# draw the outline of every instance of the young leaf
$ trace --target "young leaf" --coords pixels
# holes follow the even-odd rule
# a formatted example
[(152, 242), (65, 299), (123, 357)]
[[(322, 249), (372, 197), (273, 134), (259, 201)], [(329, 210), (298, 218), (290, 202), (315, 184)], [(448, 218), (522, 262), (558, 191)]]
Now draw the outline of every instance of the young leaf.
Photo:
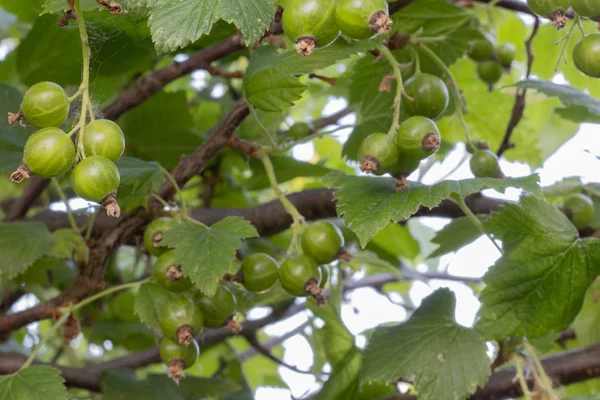
[(0, 256), (0, 275), (9, 279), (25, 271), (38, 259), (49, 252), (54, 244), (54, 240), (46, 226), (38, 222), (26, 222), (22, 223), (0, 223)]
[(47, 366), (34, 366), (20, 370), (14, 374), (0, 377), (0, 399), (5, 400), (36, 400), (42, 398), (56, 400), (67, 400), (67, 393), (66, 388), (63, 384), (64, 380), (60, 375), (60, 371), (54, 368)]
[(486, 225), (495, 237), (503, 241), (504, 254), (482, 279), (487, 285), (480, 297), (482, 303), (477, 327), (488, 339), (500, 339), (519, 336), (538, 337), (567, 328), (581, 309), (586, 290), (600, 271), (600, 241), (593, 239), (579, 239), (577, 231), (562, 212), (552, 205), (532, 196), (523, 196), (520, 205), (508, 204), (490, 218)]
[(282, 111), (300, 98), (306, 87), (296, 76), (306, 74), (324, 68), (361, 51), (368, 51), (377, 45), (370, 41), (357, 42), (352, 45), (338, 41), (332, 45), (316, 51), (309, 57), (303, 57), (297, 54), (294, 49), (281, 54), (277, 53), (276, 48), (271, 46), (261, 47), (255, 51), (245, 74), (243, 88), (244, 96), (250, 104), (262, 110), (275, 112)]
[(256, 230), (248, 221), (238, 217), (228, 217), (209, 227), (192, 223), (185, 223), (173, 228), (165, 233), (163, 241), (168, 246), (174, 248), (177, 261), (181, 263), (183, 273), (188, 276), (201, 291), (208, 296), (212, 296), (216, 291), (218, 282), (224, 273), (228, 272), (230, 264), (234, 259), (236, 250), (240, 247), (242, 239), (259, 236)]
[(357, 378), (360, 370), (361, 360), (361, 353), (355, 348), (351, 348), (345, 356), (332, 368), (332, 372), (315, 398), (315, 400), (348, 399), (352, 399), (357, 397), (358, 382)]
[(474, 330), (460, 326), (454, 320), (456, 301), (454, 294), (448, 289), (439, 289), (424, 300), (422, 304), (407, 322), (392, 327), (377, 327), (364, 352), (361, 378), (362, 382), (375, 381), (390, 381), (400, 377), (415, 377), (415, 387), (419, 394), (419, 399), (428, 400), (462, 400), (485, 383), (490, 373), (490, 361), (486, 353), (485, 340)]
[[(465, 246), (471, 243), (481, 236), (482, 234), (467, 217), (453, 219), (450, 223), (440, 230), (432, 240), (432, 242), (440, 246), (429, 256), (429, 258), (434, 258), (456, 251)], [(483, 222), (488, 218), (480, 217), (478, 218)]]
[(167, 301), (176, 296), (176, 294), (155, 283), (144, 283), (139, 289), (135, 297), (135, 313), (143, 323), (153, 328), (160, 329), (160, 324), (158, 320), (159, 311), (163, 308)]
[(390, 178), (379, 178), (350, 176), (339, 173), (333, 173), (327, 175), (324, 179), (325, 184), (338, 189), (333, 196), (338, 200), (337, 207), (338, 215), (343, 216), (347, 226), (358, 236), (360, 244), (364, 247), (373, 236), (387, 225), (390, 220), (394, 222), (407, 219), (418, 211), (421, 206), (431, 208), (439, 205), (442, 200), (449, 197), (451, 193), (457, 193), (464, 198), (470, 194), (489, 188), (502, 192), (509, 187), (521, 188), (530, 193), (539, 194), (538, 175), (532, 175), (527, 177), (503, 179), (483, 178), (477, 178), (458, 181), (444, 181), (428, 187), (411, 181), (410, 186), (398, 193), (394, 188), (394, 181)]
[(118, 160), (116, 164), (119, 170), (120, 176), (120, 183), (118, 191), (119, 203), (122, 209), (132, 209), (138, 206), (145, 206), (148, 198), (153, 192), (157, 190), (164, 178), (164, 174), (157, 162), (146, 161), (128, 157), (124, 157)]
[(48, 254), (49, 257), (60, 259), (64, 259), (71, 258), (76, 248), (83, 243), (83, 239), (79, 233), (69, 228), (55, 230), (52, 234), (54, 240), (54, 244), (51, 250)]

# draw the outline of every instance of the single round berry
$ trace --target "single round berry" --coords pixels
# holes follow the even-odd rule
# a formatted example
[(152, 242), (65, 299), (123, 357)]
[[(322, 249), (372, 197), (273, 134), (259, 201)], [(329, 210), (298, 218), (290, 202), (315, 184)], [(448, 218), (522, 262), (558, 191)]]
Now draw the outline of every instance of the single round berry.
[(81, 161), (73, 170), (72, 177), (73, 188), (76, 194), (83, 199), (100, 203), (107, 197), (116, 193), (120, 180), (119, 172), (115, 164), (110, 160), (101, 156), (91, 156)]
[(175, 340), (184, 345), (188, 345), (193, 341), (194, 337), (198, 335), (204, 326), (204, 320), (203, 315), (199, 308), (193, 301), (186, 297), (181, 295), (168, 300), (159, 311), (159, 323), (164, 335)]
[(514, 44), (506, 42), (507, 43), (502, 43), (496, 46), (494, 50), (494, 54), (501, 65), (505, 67), (510, 67), (514, 61), (516, 57), (516, 47)]
[(477, 73), (480, 79), (486, 83), (490, 84), (490, 85), (494, 84), (500, 80), (504, 71), (503, 70), (502, 66), (494, 61), (485, 61), (477, 64)]
[(337, 0), (336, 9), (336, 23), (342, 33), (351, 38), (359, 40), (368, 39), (378, 34), (385, 34), (389, 32), (392, 22), (388, 14), (388, 6), (386, 0)]
[(299, 139), (304, 138), (311, 134), (311, 129), (309, 125), (309, 124), (302, 122), (296, 122), (298, 123), (294, 123), (289, 129), (288, 132), (288, 136), (293, 139)]
[(368, 173), (377, 173), (382, 174), (388, 171), (391, 167), (395, 165), (398, 159), (398, 151), (391, 137), (383, 133), (374, 133), (365, 138), (360, 145), (358, 152), (358, 159), (361, 163), (361, 171)]
[(572, 0), (527, 0), (527, 4), (532, 11), (536, 14), (544, 18), (553, 19), (554, 13), (560, 13), (562, 16), (567, 11), (571, 4), (570, 4)]
[(67, 96), (62, 87), (52, 82), (39, 82), (30, 87), (24, 95), (21, 105), (21, 110), (27, 121), (29, 123), (40, 128), (51, 127), (58, 127), (66, 120), (69, 110), (69, 101)]
[(121, 156), (125, 147), (125, 137), (120, 127), (113, 121), (106, 119), (99, 119), (91, 122), (84, 128), (83, 139), (84, 148), (86, 156), (90, 156), (97, 155), (105, 157), (113, 161), (117, 161)]
[(333, 42), (338, 37), (340, 32), (335, 20), (335, 0), (288, 0), (282, 16), (282, 25), (284, 33), (292, 42), (296, 43), (298, 53), (305, 56), (311, 55), (316, 47), (322, 48), (327, 46)]
[(139, 322), (139, 319), (135, 313), (134, 307), (136, 294), (133, 291), (129, 290), (128, 291), (124, 291), (118, 294), (109, 301), (108, 304), (109, 309), (116, 320), (130, 322)]
[(144, 243), (148, 252), (155, 256), (159, 256), (168, 251), (168, 247), (163, 245), (162, 242), (165, 233), (172, 228), (179, 225), (179, 221), (173, 218), (162, 217), (152, 221), (146, 228), (144, 232)]
[(173, 292), (182, 292), (192, 288), (192, 282), (188, 277), (184, 276), (181, 270), (181, 265), (176, 262), (175, 253), (174, 251), (167, 251), (158, 258), (153, 267), (153, 275), (158, 283), (167, 289)]
[(592, 19), (596, 21), (600, 20), (600, 2), (597, 0), (571, 0), (571, 5), (574, 11), (582, 17), (586, 17)]
[(196, 303), (202, 312), (204, 319), (204, 324), (207, 328), (216, 329), (225, 326), (228, 320), (234, 315), (236, 306), (236, 300), (232, 292), (223, 286), (219, 285), (215, 294), (212, 298), (202, 295), (201, 294), (195, 297)]
[(441, 116), (447, 108), (449, 101), (449, 92), (444, 82), (439, 78), (433, 75), (425, 73), (421, 73), (409, 79), (406, 83), (404, 87), (406, 93), (409, 98), (404, 97), (402, 100), (402, 106), (407, 115), (412, 116), (423, 116), (428, 118), (435, 119)]
[(63, 174), (71, 168), (75, 161), (76, 153), (74, 144), (64, 131), (58, 128), (49, 127), (38, 130), (28, 138), (24, 150), (23, 162), (31, 172), (35, 175), (46, 178), (52, 178)]
[(571, 221), (576, 228), (582, 229), (588, 226), (593, 219), (595, 214), (595, 207), (593, 202), (589, 197), (582, 194), (576, 194), (566, 197), (563, 208), (569, 216)]
[(184, 378), (183, 370), (191, 368), (197, 362), (200, 350), (198, 344), (194, 339), (191, 344), (192, 345), (184, 346), (167, 337), (163, 337), (160, 341), (159, 346), (159, 354), (161, 359), (169, 368), (169, 377), (178, 383), (180, 379)]
[(326, 265), (321, 265), (320, 264), (319, 269), (321, 273), (321, 280), (320, 285), (319, 285), (321, 289), (324, 289), (327, 284), (329, 280), (329, 274), (330, 276), (329, 267)]
[(576, 68), (582, 73), (593, 78), (600, 78), (600, 33), (593, 33), (587, 35), (574, 46), (573, 53), (573, 58)]
[(499, 177), (500, 173), (500, 168), (498, 158), (495, 153), (489, 150), (483, 150), (479, 149), (474, 152), (470, 161), (470, 168), (472, 172), (475, 177), (486, 177), (495, 178)]
[(326, 264), (331, 262), (336, 259), (338, 254), (344, 243), (344, 239), (342, 234), (338, 227), (329, 221), (319, 221), (308, 226), (303, 234), (301, 242), (302, 249), (304, 253), (310, 256), (319, 264)]
[(317, 263), (313, 258), (304, 254), (302, 255), (292, 256), (283, 262), (279, 271), (279, 279), (284, 289), (293, 296), (302, 297), (308, 296), (310, 294), (307, 290), (307, 285), (314, 283), (319, 284), (321, 279), (321, 272)]
[(277, 282), (279, 273), (279, 265), (272, 257), (265, 253), (255, 253), (245, 257), (241, 264), (242, 278), (242, 284), (249, 292), (260, 293), (268, 290)]
[(489, 60), (492, 58), (494, 51), (494, 47), (491, 41), (487, 39), (478, 39), (471, 42), (471, 48), (467, 54), (472, 60), (477, 62)]
[(420, 116), (415, 116), (409, 118), (402, 122), (395, 136), (395, 143), (398, 149), (399, 156), (409, 158), (422, 160), (435, 153), (439, 149), (441, 142), (441, 136), (438, 127), (431, 119)]
[(421, 159), (408, 156), (399, 156), (397, 163), (391, 168), (390, 173), (392, 176), (397, 177), (402, 176), (406, 177), (419, 168)]

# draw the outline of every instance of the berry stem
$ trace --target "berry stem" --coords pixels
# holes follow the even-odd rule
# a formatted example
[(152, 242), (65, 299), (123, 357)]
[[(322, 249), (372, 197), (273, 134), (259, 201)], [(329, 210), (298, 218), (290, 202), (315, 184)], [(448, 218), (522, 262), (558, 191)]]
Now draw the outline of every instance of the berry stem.
[(476, 215), (469, 209), (464, 200), (461, 196), (456, 193), (451, 193), (450, 198), (455, 202), (456, 202), (459, 207), (467, 217), (480, 232), (487, 237), (498, 250), (502, 255), (503, 253), (502, 249), (499, 246), (487, 232), (486, 232), (482, 222), (478, 219)]
[[(180, 198), (181, 206), (183, 215), (187, 215), (187, 204), (182, 191), (181, 189), (174, 178), (170, 173), (169, 171), (164, 168), (165, 167), (160, 166), (160, 168), (165, 175), (166, 177), (174, 187), (176, 191)], [(168, 208), (168, 203), (167, 206)]]
[(263, 130), (270, 140), (273, 147), (273, 148), (277, 148), (277, 145), (273, 137), (269, 131), (262, 123), (256, 111), (255, 107), (251, 106), (250, 108), (252, 116), (256, 121), (260, 128)]
[[(576, 26), (580, 25), (580, 19), (579, 15), (577, 15), (570, 28), (562, 39), (558, 42), (556, 44), (563, 42), (563, 43), (558, 60), (554, 69), (554, 72), (557, 72), (563, 59), (567, 64), (566, 53), (567, 47), (569, 43), (574, 31)], [(585, 36), (584, 32), (582, 36)]]
[(56, 178), (52, 178), (51, 181), (53, 188), (65, 205), (68, 219), (72, 229), (79, 234), (79, 229), (65, 194), (59, 184)]
[(104, 290), (94, 295), (83, 300), (76, 304), (71, 307), (70, 312), (73, 312), (97, 300), (115, 292), (135, 287), (140, 286), (150, 280), (150, 277), (142, 280), (131, 282), (117, 286), (112, 287)]
[(77, 18), (78, 25), (82, 47), (82, 58), (83, 62), (82, 75), (82, 80), (79, 91), (80, 90), (82, 94), (81, 114), (79, 121), (76, 127), (79, 127), (78, 142), (77, 146), (79, 158), (84, 159), (86, 158), (83, 144), (83, 130), (86, 123), (88, 110), (91, 109), (91, 103), (89, 95), (90, 58), (90, 51), (87, 32), (85, 26), (84, 16), (81, 7), (80, 0), (74, 0), (74, 7)]
[(260, 157), (266, 172), (270, 185), (286, 211), (291, 215), (293, 222), (291, 226), (293, 231), (292, 234), (292, 239), (289, 247), (287, 251), (288, 256), (292, 254), (298, 243), (300, 226), (305, 222), (305, 218), (300, 213), (297, 209), (287, 198), (279, 188), (274, 169), (268, 154), (262, 152)]
[(517, 354), (512, 355), (512, 360), (515, 365), (517, 371), (517, 375), (525, 400), (531, 400), (531, 393), (529, 390), (525, 377), (523, 369), (521, 362), (521, 356)]
[(421, 73), (420, 62), (420, 58), (418, 53), (414, 47), (413, 46), (409, 46), (408, 48), (410, 52), (413, 59), (413, 64), (414, 62), (415, 68), (414, 75), (417, 75)]
[(54, 323), (50, 330), (36, 346), (27, 359), (19, 369), (20, 370), (24, 369), (29, 367), (35, 359), (41, 348), (45, 346), (49, 339), (54, 336), (55, 332), (65, 323), (71, 314), (71, 310), (69, 310), (64, 312), (60, 318)]
[(445, 63), (440, 59), (436, 53), (431, 50), (428, 46), (422, 45), (421, 47), (445, 73), (447, 75), (450, 82), (450, 89), (454, 97), (456, 105), (455, 111), (464, 133), (467, 144), (475, 148), (468, 127), (464, 118), (464, 103), (458, 87), (458, 85), (452, 73)]
[(85, 240), (89, 240), (91, 238), (92, 230), (94, 225), (95, 219), (101, 208), (96, 208), (98, 209), (95, 209), (93, 214), (90, 216), (86, 230), (85, 235)]
[(383, 45), (379, 45), (381, 54), (385, 57), (390, 64), (393, 70), (394, 76), (397, 82), (396, 93), (394, 101), (394, 110), (393, 121), (388, 134), (390, 136), (394, 135), (399, 129), (399, 124), (401, 105), (401, 101), (402, 95), (404, 91), (402, 78), (398, 62), (394, 56), (388, 48)]
[(542, 364), (537, 356), (536, 352), (529, 342), (525, 341), (524, 346), (531, 359), (533, 360), (534, 364), (546, 390), (551, 392), (553, 387), (552, 380), (548, 376), (545, 371)]
[(155, 193), (154, 192), (151, 196), (159, 202), (163, 207), (171, 209), (169, 208), (171, 208), (169, 204), (161, 197), (159, 196)]

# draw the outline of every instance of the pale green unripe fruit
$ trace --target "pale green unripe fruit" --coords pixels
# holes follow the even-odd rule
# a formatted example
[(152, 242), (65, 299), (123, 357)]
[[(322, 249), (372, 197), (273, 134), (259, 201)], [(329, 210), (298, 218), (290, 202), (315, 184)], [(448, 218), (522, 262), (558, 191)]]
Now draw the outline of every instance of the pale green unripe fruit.
[(23, 161), (29, 170), (35, 175), (46, 178), (52, 178), (63, 174), (71, 168), (75, 161), (76, 154), (74, 145), (70, 138), (60, 128), (48, 127), (39, 130), (29, 137), (25, 145)]
[(106, 119), (99, 119), (91, 122), (84, 127), (83, 140), (84, 148), (86, 156), (90, 156), (97, 155), (105, 157), (113, 161), (117, 161), (121, 156), (125, 147), (125, 137), (120, 127), (113, 121)]
[(336, 9), (336, 23), (342, 33), (351, 38), (359, 40), (371, 38), (378, 34), (384, 34), (389, 32), (392, 22), (388, 15), (388, 6), (386, 0), (337, 0)]
[(39, 82), (28, 89), (23, 98), (21, 105), (21, 110), (27, 122), (39, 128), (52, 127), (58, 127), (66, 120), (69, 110), (69, 101), (67, 96), (62, 87), (52, 82)]
[(286, 4), (282, 18), (282, 25), (285, 35), (293, 42), (297, 44), (297, 50), (299, 54), (306, 56), (311, 55), (315, 47), (323, 48), (329, 45), (338, 37), (340, 32), (336, 24), (335, 15), (335, 0), (289, 0)]
[(78, 196), (86, 200), (100, 203), (110, 195), (116, 193), (120, 180), (120, 176), (116, 165), (110, 160), (101, 156), (92, 156), (83, 160), (74, 168), (72, 176), (73, 189)]

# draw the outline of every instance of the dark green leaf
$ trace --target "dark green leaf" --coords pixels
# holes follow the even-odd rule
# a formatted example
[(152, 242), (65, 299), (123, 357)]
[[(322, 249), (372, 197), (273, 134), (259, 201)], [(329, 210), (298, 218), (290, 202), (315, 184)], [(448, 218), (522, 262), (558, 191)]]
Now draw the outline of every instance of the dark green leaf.
[(48, 256), (59, 259), (65, 259), (72, 258), (76, 248), (84, 243), (80, 234), (72, 229), (68, 229), (59, 229), (53, 232), (52, 236), (54, 240), (54, 244), (51, 250), (48, 254)]
[(129, 209), (133, 209), (139, 206), (145, 206), (150, 195), (158, 189), (164, 178), (164, 174), (159, 164), (156, 162), (140, 160), (135, 158), (124, 157), (118, 160), (116, 164), (119, 170), (120, 176), (120, 183), (118, 191), (118, 197), (121, 208), (125, 210)]
[(41, 397), (54, 400), (67, 400), (67, 393), (66, 388), (63, 384), (64, 380), (57, 369), (47, 366), (34, 366), (20, 370), (14, 374), (0, 377), (0, 400), (37, 400)]
[(0, 223), (0, 256), (0, 276), (11, 278), (23, 272), (38, 259), (50, 251), (54, 243), (54, 239), (44, 224), (37, 222), (23, 222), (19, 223)]
[[(429, 258), (435, 258), (457, 250), (471, 243), (481, 236), (482, 234), (467, 217), (465, 217), (452, 220), (452, 221), (438, 232), (432, 242), (440, 246), (429, 256)], [(485, 219), (483, 216), (478, 218), (483, 222)]]
[(25, 22), (33, 22), (38, 16), (41, 10), (42, 4), (45, 0), (0, 0), (0, 7), (7, 11), (16, 15), (20, 21)]

